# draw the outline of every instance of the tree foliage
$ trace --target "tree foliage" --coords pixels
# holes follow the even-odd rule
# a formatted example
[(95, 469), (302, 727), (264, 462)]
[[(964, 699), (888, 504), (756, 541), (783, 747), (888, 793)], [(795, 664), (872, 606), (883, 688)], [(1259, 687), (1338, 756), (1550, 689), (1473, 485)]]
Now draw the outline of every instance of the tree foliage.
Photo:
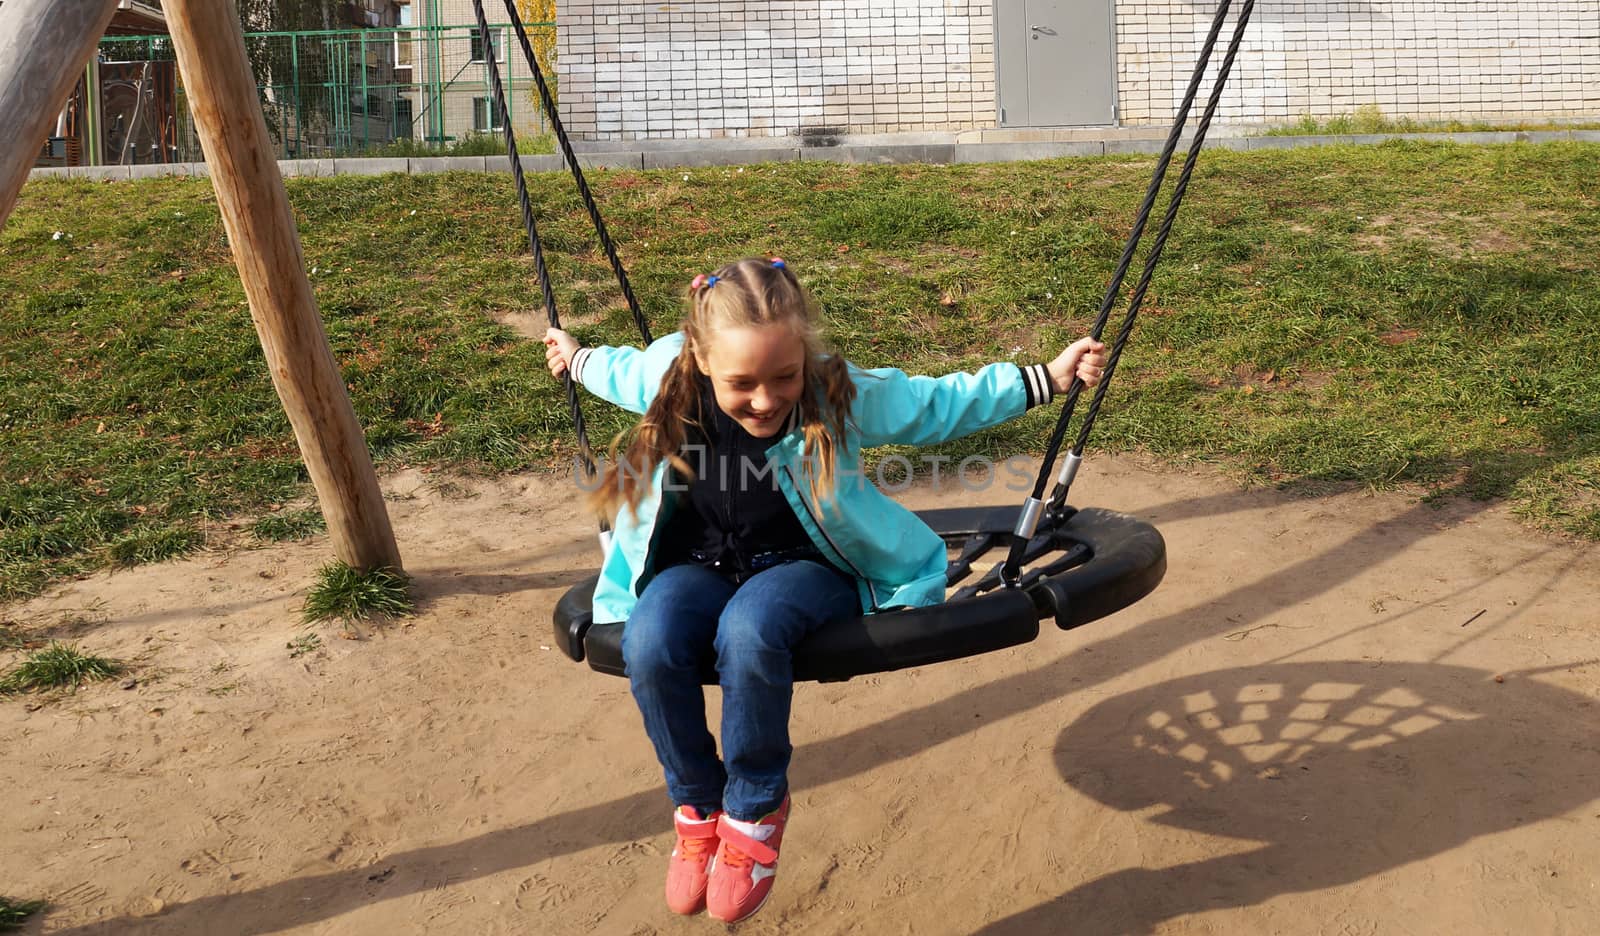
[[(325, 122), (330, 90), (326, 82), (301, 80), (294, 43), (287, 37), (259, 34), (335, 29), (349, 26), (343, 14), (346, 7), (344, 0), (235, 0), (245, 35), (246, 52), (258, 87), (269, 130), (276, 137), (284, 125), (281, 112), (293, 113), (296, 118), (310, 124)], [(306, 127), (296, 127), (297, 134), (304, 136)]]
[[(553, 25), (545, 28), (530, 31), (529, 37), (540, 67), (550, 79), (554, 78), (554, 59), (557, 33)], [(526, 24), (541, 23), (555, 24), (557, 15), (557, 0), (517, 0), (517, 6), (521, 20)]]

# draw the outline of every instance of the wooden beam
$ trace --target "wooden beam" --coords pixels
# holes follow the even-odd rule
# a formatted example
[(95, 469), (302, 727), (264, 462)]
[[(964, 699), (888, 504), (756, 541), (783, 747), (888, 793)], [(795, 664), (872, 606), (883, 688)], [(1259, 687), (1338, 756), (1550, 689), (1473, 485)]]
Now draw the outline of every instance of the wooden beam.
[(0, 227), (4, 226), (57, 117), (116, 10), (116, 0), (6, 0), (0, 7), (0, 127), (6, 128), (0, 144)]
[(380, 567), (401, 568), (400, 557), (368, 449), (329, 344), (305, 270), (300, 241), (246, 55), (235, 3), (230, 0), (169, 0), (164, 5), (182, 79), (231, 246), (274, 384), (291, 422), (340, 560), (364, 572)]

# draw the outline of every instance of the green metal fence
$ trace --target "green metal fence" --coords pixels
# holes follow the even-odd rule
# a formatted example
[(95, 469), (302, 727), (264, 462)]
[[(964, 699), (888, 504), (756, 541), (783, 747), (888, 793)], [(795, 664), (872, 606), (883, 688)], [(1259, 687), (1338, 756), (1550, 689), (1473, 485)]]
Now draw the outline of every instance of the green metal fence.
[[(473, 26), (412, 26), (408, 27), (245, 34), (245, 41), (267, 123), (281, 158), (432, 152), (479, 154), (503, 150), (499, 115), (493, 106), (491, 81), (480, 33)], [(141, 141), (139, 146), (111, 147), (132, 154), (125, 161), (197, 161), (202, 158), (191, 115), (175, 82), (151, 78), (172, 72), (173, 50), (169, 36), (106, 37), (99, 46), (102, 69), (114, 77), (101, 90), (107, 136)], [(532, 77), (511, 24), (491, 25), (493, 52), (506, 88), (507, 107), (519, 139), (536, 146), (547, 128)], [(554, 23), (525, 26), (540, 56), (540, 67), (555, 90)], [(165, 126), (147, 126), (153, 118)]]

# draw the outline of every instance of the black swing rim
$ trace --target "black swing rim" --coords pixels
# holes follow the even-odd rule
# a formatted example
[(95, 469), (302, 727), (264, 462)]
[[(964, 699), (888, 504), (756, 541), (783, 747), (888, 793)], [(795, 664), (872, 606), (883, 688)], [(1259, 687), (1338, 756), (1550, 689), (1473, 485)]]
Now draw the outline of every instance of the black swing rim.
[[(1064, 473), (1051, 497), (1042, 532), (1036, 527), (1044, 488), (1084, 385), (1074, 377), (1031, 498), (1020, 508), (955, 508), (919, 514), (951, 546), (983, 540), (987, 545), (957, 561), (968, 565), (1004, 537), (1011, 538), (1010, 556), (981, 580), (1004, 585), (987, 592), (959, 597), (931, 607), (894, 610), (832, 622), (795, 649), (795, 679), (833, 681), (969, 656), (1027, 643), (1037, 637), (1041, 619), (1053, 619), (1066, 630), (1118, 611), (1148, 595), (1162, 580), (1166, 567), (1165, 542), (1154, 526), (1122, 513), (1092, 508), (1077, 511), (1065, 505), (1071, 474)], [(1177, 186), (1115, 342), (1102, 383), (1093, 398), (1072, 452), (1080, 458), (1188, 183), (1256, 0), (1246, 0)], [(625, 676), (621, 650), (622, 623), (593, 624), (590, 608), (597, 575), (570, 589), (558, 603), (554, 616), (556, 642), (569, 657), (601, 672)], [(1094, 326), (1094, 337), (1101, 336), (1193, 100), (1232, 0), (1222, 0), (1145, 201)], [(513, 16), (521, 46), (538, 82), (542, 102), (639, 328), (648, 342), (650, 335), (518, 18)], [(490, 52), (495, 102), (504, 117), (505, 133), (527, 231), (551, 324), (560, 325), (497, 69)], [(1019, 567), (1024, 555), (1064, 544), (1083, 561), (1068, 565), (1063, 559), (1023, 577)], [(566, 387), (586, 467), (592, 466), (575, 387), (569, 373)], [(482, 0), (472, 0), (481, 32), (490, 48)], [(715, 673), (707, 671), (702, 678), (715, 683)]]
[[(929, 607), (900, 609), (843, 618), (828, 623), (794, 649), (795, 681), (837, 682), (860, 676), (938, 663), (1015, 647), (1037, 639), (1042, 621), (1050, 619), (1067, 631), (1130, 606), (1157, 588), (1166, 571), (1165, 541), (1155, 526), (1129, 515), (1097, 507), (1063, 512), (1053, 532), (1084, 549), (1082, 561), (1071, 568), (1039, 579), (1026, 588), (1000, 588), (972, 597), (952, 600)], [(593, 623), (591, 604), (598, 573), (570, 588), (557, 604), (554, 615), (554, 641), (567, 657), (608, 675), (626, 676), (621, 647), (623, 623)], [(1019, 508), (1010, 507), (952, 508), (920, 512), (918, 516), (952, 546), (969, 537), (1011, 531)], [(707, 685), (718, 681), (710, 660), (700, 676)]]

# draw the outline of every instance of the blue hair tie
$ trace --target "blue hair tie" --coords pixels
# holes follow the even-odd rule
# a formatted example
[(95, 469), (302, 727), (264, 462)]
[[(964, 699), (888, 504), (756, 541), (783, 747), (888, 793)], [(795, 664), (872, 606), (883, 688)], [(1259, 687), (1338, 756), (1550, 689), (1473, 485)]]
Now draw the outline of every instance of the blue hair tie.
[(777, 269), (786, 269), (786, 263), (781, 257), (773, 257), (770, 262), (771, 267)]

